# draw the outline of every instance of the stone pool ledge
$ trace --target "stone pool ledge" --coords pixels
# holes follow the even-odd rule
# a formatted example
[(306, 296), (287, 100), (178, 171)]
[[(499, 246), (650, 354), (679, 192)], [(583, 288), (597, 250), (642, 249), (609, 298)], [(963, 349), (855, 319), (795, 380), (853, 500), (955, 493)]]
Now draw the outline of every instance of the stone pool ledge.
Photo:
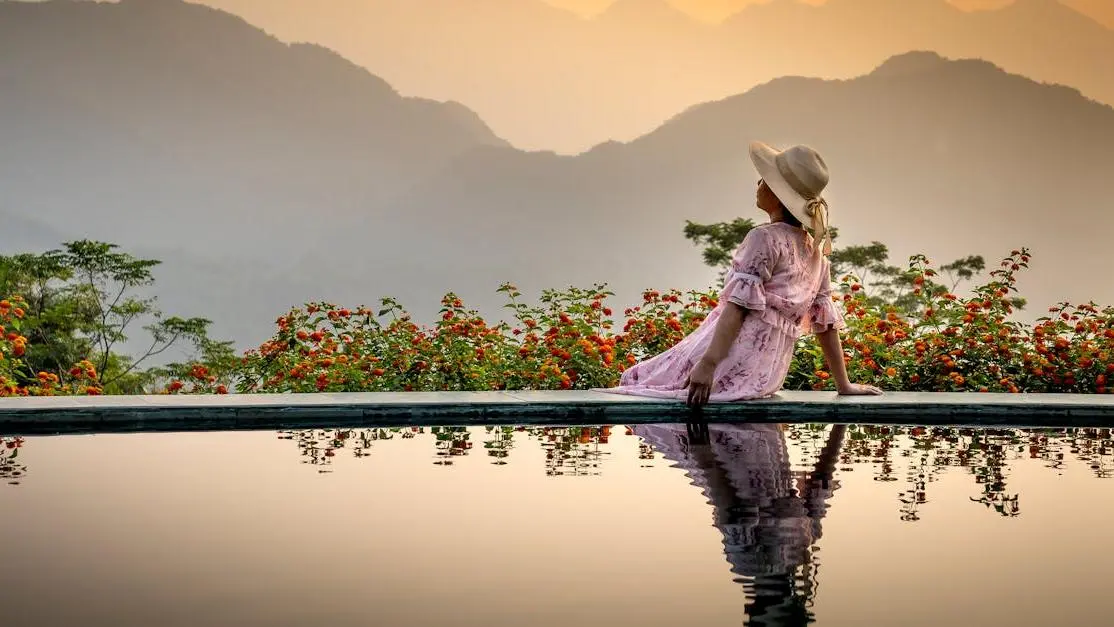
[(485, 392), (334, 393), (304, 394), (62, 397), (0, 398), (0, 435), (160, 431), (251, 430), (373, 426), (524, 424), (600, 424), (685, 421), (694, 419), (721, 422), (839, 422), (846, 423), (1042, 427), (1114, 427), (1114, 395), (951, 393), (891, 392), (879, 397), (840, 397), (831, 392), (783, 392), (771, 399), (709, 406), (694, 414), (683, 403), (586, 391), (495, 391)]

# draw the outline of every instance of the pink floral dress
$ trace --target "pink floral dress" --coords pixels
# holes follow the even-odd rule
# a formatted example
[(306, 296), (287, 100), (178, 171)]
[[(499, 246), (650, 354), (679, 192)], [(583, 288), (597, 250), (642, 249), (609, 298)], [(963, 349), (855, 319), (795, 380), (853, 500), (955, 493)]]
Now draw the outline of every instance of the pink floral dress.
[(728, 303), (734, 303), (747, 309), (742, 327), (727, 356), (716, 368), (709, 402), (727, 402), (768, 397), (780, 390), (788, 373), (797, 340), (805, 332), (819, 333), (830, 328), (844, 329), (843, 315), (832, 299), (830, 288), (830, 260), (813, 252), (802, 229), (778, 222), (758, 226), (750, 231), (736, 251), (717, 306), (697, 329), (667, 351), (632, 366), (622, 374), (619, 386), (598, 391), (638, 396), (684, 400), (688, 395), (683, 383), (711, 343), (716, 323)]

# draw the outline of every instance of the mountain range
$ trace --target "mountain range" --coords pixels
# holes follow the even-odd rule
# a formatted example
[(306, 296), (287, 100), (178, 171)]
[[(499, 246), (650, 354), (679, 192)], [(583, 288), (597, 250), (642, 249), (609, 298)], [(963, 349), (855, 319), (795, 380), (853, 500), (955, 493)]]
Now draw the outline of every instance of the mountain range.
[(79, 237), (103, 239), (166, 262), (158, 269), (160, 300), (169, 312), (214, 318), (214, 332), (247, 347), (269, 336), (275, 317), (291, 306), (315, 299), (374, 305), (381, 296), (397, 297), (422, 320), (432, 320), (444, 292), (452, 290), (487, 315), (500, 315), (499, 283), (511, 280), (533, 299), (541, 289), (606, 282), (617, 292), (615, 309), (636, 302), (643, 288), (704, 289), (716, 279), (681, 233), (685, 219), (707, 222), (759, 216), (746, 146), (754, 138), (782, 146), (806, 142), (824, 153), (834, 176), (828, 195), (842, 244), (885, 241), (898, 259), (922, 251), (939, 263), (974, 253), (994, 259), (1029, 245), (1035, 260), (1020, 285), (1034, 315), (1060, 298), (1114, 304), (1114, 285), (1092, 280), (1111, 259), (1104, 241), (1114, 224), (1113, 204), (1100, 190), (1114, 162), (1114, 108), (1089, 99), (1073, 88), (1043, 84), (980, 60), (950, 60), (928, 51), (897, 55), (853, 80), (781, 77), (732, 96), (686, 108), (652, 131), (630, 142), (605, 142), (575, 157), (511, 147), (464, 105), (403, 97), (385, 81), (320, 46), (284, 43), (231, 14), (176, 0), (126, 0), (119, 4), (57, 2), (0, 5), (0, 252), (41, 248)]
[(785, 75), (848, 79), (869, 72), (888, 57), (916, 50), (932, 50), (950, 58), (980, 58), (1038, 81), (1071, 85), (1090, 98), (1114, 104), (1114, 31), (1058, 0), (1019, 0), (994, 10), (962, 11), (946, 0), (828, 0), (819, 6), (794, 0), (751, 2), (719, 24), (695, 20), (665, 0), (616, 0), (590, 19), (536, 0), (198, 0), (243, 16), (285, 41), (310, 41), (326, 45), (387, 80), (403, 93), (466, 102), (501, 136), (520, 148), (574, 154), (607, 140), (628, 141), (651, 131), (678, 111), (701, 102), (721, 99)]

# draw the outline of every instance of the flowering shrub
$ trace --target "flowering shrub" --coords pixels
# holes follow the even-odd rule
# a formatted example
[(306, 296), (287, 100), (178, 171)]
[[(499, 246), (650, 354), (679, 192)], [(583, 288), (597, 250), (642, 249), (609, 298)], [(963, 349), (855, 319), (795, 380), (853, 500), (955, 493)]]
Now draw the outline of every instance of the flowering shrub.
[[(580, 389), (615, 386), (626, 367), (668, 349), (699, 326), (717, 303), (717, 291), (645, 291), (642, 304), (624, 311), (625, 324), (617, 331), (604, 287), (543, 292), (539, 306), (525, 305), (514, 285), (504, 284), (499, 291), (508, 297), (513, 321), (490, 324), (450, 293), (443, 299), (438, 322), (432, 327), (417, 326), (397, 302), (386, 298), (378, 314), (364, 307), (352, 311), (323, 301), (294, 309), (278, 319), (278, 331), (267, 343), (243, 356), (237, 387), (243, 392), (384, 391), (539, 389)], [(891, 390), (940, 391), (1108, 393), (1114, 370), (1114, 308), (1099, 309), (1096, 305), (1058, 305), (1031, 327), (1008, 319), (1018, 306), (1016, 274), (1030, 263), (1029, 252), (1016, 250), (968, 297), (959, 297), (934, 280), (938, 273), (922, 255), (912, 257), (905, 275), (920, 306), (911, 314), (899, 314), (895, 307), (868, 297), (854, 276), (843, 277), (833, 299), (843, 305), (847, 327), (842, 333), (849, 378)], [(798, 342), (785, 389), (833, 389), (833, 382), (815, 335), (804, 334)]]
[(351, 310), (320, 301), (292, 310), (278, 319), (278, 333), (258, 349), (246, 352), (242, 364), (240, 391), (287, 392), (542, 389), (577, 389), (614, 384), (623, 370), (639, 359), (671, 345), (697, 326), (710, 307), (706, 298), (703, 312), (695, 303), (682, 304), (679, 293), (646, 292), (645, 305), (628, 310), (628, 322), (623, 334), (611, 334), (613, 312), (602, 301), (611, 294), (600, 287), (590, 290), (544, 291), (540, 306), (532, 307), (520, 302), (521, 293), (511, 284), (499, 288), (510, 301), (506, 306), (514, 315), (514, 323), (490, 324), (450, 292), (443, 300), (438, 321), (432, 328), (420, 327), (393, 299), (385, 299), (378, 314), (364, 307)]
[(196, 363), (189, 365), (188, 369), (184, 369), (170, 380), (160, 392), (168, 394), (227, 394), (229, 390), (228, 382), (210, 371), (210, 365)]
[[(852, 277), (846, 277), (841, 285), (847, 328), (843, 336), (850, 379), (872, 383), (891, 390), (924, 391), (1108, 393), (1108, 379), (1114, 372), (1114, 308), (1099, 309), (1094, 303), (1076, 306), (1060, 304), (1050, 310), (1056, 317), (1042, 317), (1031, 327), (1007, 319), (1016, 307), (1016, 273), (1030, 263), (1027, 249), (1013, 251), (991, 275), (991, 281), (974, 289), (970, 297), (960, 298), (931, 281), (936, 274), (922, 255), (911, 258), (908, 272), (914, 286), (913, 295), (920, 298), (922, 307), (915, 316), (901, 317), (890, 307), (870, 306)], [(832, 382), (816, 341), (804, 337), (798, 347), (786, 387), (794, 389), (832, 389)]]
[(26, 304), (21, 297), (15, 296), (0, 300), (0, 397), (13, 396), (90, 395), (100, 395), (102, 391), (95, 367), (91, 362), (84, 360), (73, 366), (65, 379), (54, 373), (29, 371), (22, 358), (26, 354), (28, 339), (19, 333), (25, 316)]
[[(397, 302), (387, 297), (377, 313), (365, 307), (350, 309), (319, 301), (290, 311), (277, 319), (278, 331), (258, 348), (237, 356), (222, 343), (204, 344), (202, 363), (175, 364), (158, 375), (159, 391), (172, 394), (301, 392), (580, 389), (615, 386), (626, 367), (667, 350), (698, 327), (717, 304), (717, 291), (645, 291), (640, 305), (623, 310), (621, 330), (606, 299), (613, 294), (599, 284), (590, 289), (546, 290), (537, 305), (527, 305), (514, 285), (505, 284), (498, 290), (507, 297), (510, 322), (489, 323), (452, 293), (445, 296), (435, 325), (419, 326)], [(912, 289), (903, 296), (903, 311), (881, 299), (869, 297), (854, 276), (843, 277), (833, 299), (843, 307), (847, 328), (841, 333), (850, 379), (894, 390), (933, 391), (1110, 393), (1114, 370), (1114, 308), (1061, 303), (1031, 326), (1009, 319), (1022, 301), (1016, 294), (1016, 273), (1029, 266), (1030, 254), (1024, 249), (1014, 251), (967, 297), (958, 296), (936, 281), (937, 272), (923, 256), (914, 256), (900, 279)], [(85, 360), (65, 373), (32, 372), (22, 360), (28, 341), (19, 331), (26, 307), (20, 298), (0, 300), (0, 395), (102, 394), (96, 367)], [(793, 390), (831, 390), (834, 384), (815, 336), (806, 333), (799, 341), (784, 387)]]

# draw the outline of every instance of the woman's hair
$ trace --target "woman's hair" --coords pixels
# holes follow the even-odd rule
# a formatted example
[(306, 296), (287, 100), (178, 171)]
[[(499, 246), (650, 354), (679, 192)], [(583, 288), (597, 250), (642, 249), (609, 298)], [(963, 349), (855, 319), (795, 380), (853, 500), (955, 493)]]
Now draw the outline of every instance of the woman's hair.
[(803, 228), (802, 223), (787, 209), (782, 202), (782, 210), (783, 221), (791, 226), (799, 228)]

